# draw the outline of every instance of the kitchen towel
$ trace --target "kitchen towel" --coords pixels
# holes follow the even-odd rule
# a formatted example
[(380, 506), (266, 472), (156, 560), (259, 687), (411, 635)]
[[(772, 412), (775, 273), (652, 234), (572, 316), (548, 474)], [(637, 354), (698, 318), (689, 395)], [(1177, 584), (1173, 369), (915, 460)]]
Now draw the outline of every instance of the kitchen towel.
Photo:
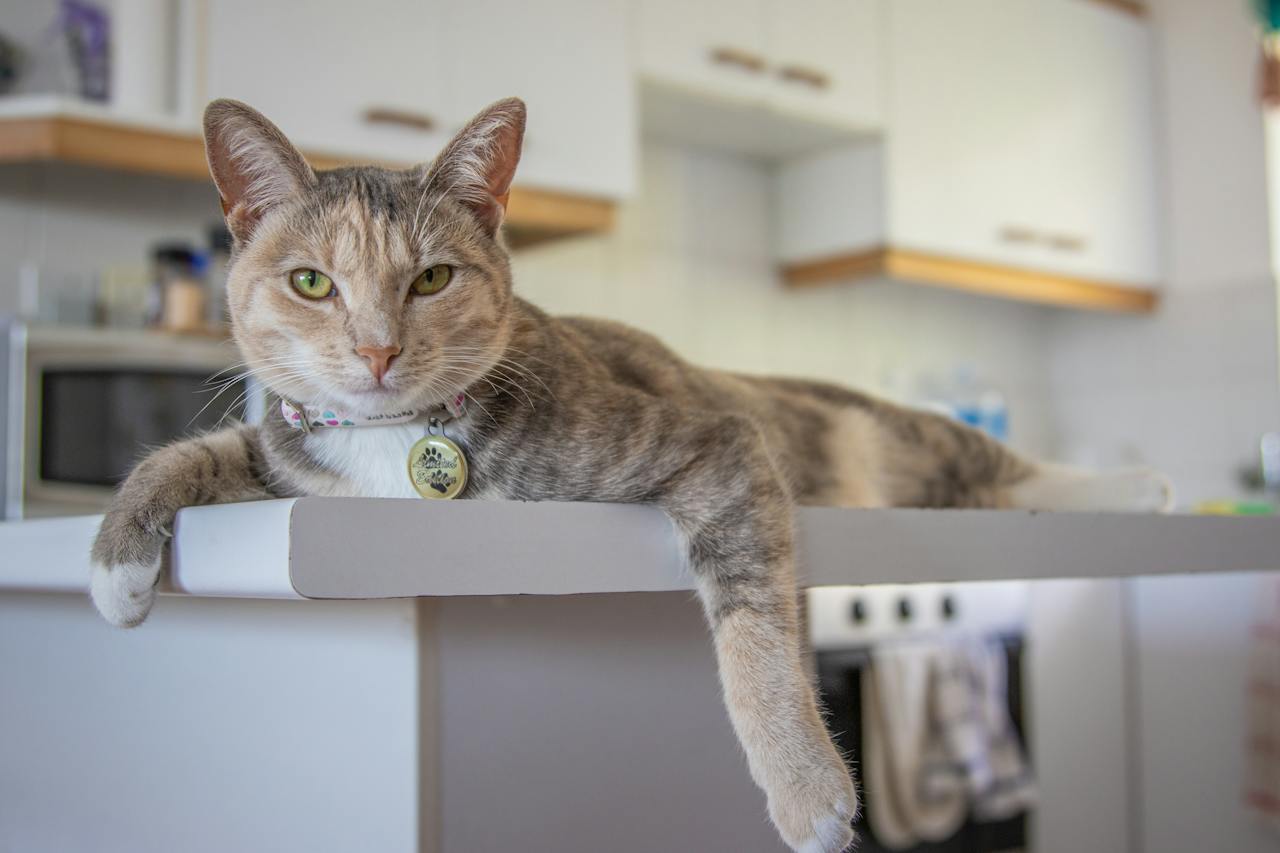
[(864, 775), (869, 822), (878, 842), (890, 849), (905, 849), (924, 841), (940, 841), (953, 835), (970, 812), (978, 822), (1005, 819), (1035, 805), (1036, 790), (1025, 756), (1007, 711), (1007, 678), (1004, 649), (999, 643), (976, 640), (957, 640), (949, 642), (912, 642), (887, 645), (872, 650), (871, 663), (863, 673)]

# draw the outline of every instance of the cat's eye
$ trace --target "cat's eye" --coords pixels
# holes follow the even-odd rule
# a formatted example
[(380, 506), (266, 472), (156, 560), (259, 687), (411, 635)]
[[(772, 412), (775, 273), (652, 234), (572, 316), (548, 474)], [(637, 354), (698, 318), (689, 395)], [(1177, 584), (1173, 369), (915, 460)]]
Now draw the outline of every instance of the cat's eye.
[(411, 286), (411, 294), (424, 296), (437, 293), (445, 287), (451, 279), (453, 271), (452, 267), (446, 264), (437, 264), (427, 269), (414, 280)]
[(305, 297), (313, 299), (322, 299), (337, 294), (331, 279), (323, 273), (313, 269), (296, 269), (290, 273), (290, 281), (295, 290)]

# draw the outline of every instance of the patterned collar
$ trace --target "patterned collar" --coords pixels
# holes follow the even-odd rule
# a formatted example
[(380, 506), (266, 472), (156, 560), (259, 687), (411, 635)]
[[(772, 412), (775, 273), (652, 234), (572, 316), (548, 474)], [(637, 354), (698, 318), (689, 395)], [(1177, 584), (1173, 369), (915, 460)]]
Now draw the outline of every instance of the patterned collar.
[(465, 410), (465, 394), (461, 392), (443, 404), (429, 409), (407, 409), (391, 413), (367, 415), (339, 408), (299, 404), (281, 397), (280, 412), (286, 423), (291, 427), (308, 433), (317, 428), (341, 427), (383, 426), (410, 422), (428, 415), (441, 422), (460, 418)]

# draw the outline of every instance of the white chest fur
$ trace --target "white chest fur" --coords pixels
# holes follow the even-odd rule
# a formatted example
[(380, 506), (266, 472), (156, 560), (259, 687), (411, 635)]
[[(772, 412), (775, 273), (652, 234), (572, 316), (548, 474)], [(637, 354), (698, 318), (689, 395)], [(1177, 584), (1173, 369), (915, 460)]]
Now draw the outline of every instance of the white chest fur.
[(387, 426), (317, 429), (306, 437), (306, 449), (318, 463), (337, 477), (334, 492), (343, 496), (419, 498), (408, 477), (408, 455), (412, 445), (428, 433), (425, 424), (409, 423)]

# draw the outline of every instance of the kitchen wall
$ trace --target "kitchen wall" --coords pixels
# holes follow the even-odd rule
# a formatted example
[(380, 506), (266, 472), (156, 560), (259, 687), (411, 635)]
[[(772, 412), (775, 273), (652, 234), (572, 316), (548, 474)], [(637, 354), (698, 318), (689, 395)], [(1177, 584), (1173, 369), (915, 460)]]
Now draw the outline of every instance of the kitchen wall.
[(829, 379), (900, 397), (918, 397), (917, 380), (931, 376), (945, 381), (960, 364), (1003, 391), (1010, 400), (1013, 444), (1035, 453), (1049, 450), (1053, 443), (1047, 392), (1050, 359), (1044, 343), (1052, 321), (1051, 310), (888, 281), (790, 291), (779, 285), (771, 258), (771, 175), (767, 167), (753, 160), (650, 142), (644, 146), (639, 196), (623, 206), (617, 228), (610, 235), (563, 243), (521, 253), (515, 263), (517, 287), (523, 295), (552, 311), (618, 318), (656, 334), (683, 355), (701, 364), (749, 372), (795, 374)]

